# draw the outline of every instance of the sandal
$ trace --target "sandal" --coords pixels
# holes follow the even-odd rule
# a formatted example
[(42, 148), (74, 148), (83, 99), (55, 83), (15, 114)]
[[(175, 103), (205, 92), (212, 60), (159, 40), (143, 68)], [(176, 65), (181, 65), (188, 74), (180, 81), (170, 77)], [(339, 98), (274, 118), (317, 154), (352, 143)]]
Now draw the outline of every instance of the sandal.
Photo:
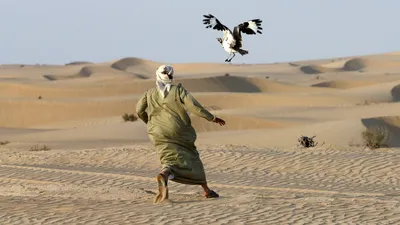
[(155, 198), (154, 201), (154, 203), (158, 203), (163, 201), (167, 199), (168, 199), (169, 196), (167, 182), (168, 184), (168, 180), (165, 180), (162, 174), (158, 174), (158, 176), (156, 178), (158, 184), (158, 188), (159, 192)]
[(210, 192), (206, 193), (205, 192), (205, 197), (208, 198), (218, 198), (219, 196), (215, 191), (211, 190)]

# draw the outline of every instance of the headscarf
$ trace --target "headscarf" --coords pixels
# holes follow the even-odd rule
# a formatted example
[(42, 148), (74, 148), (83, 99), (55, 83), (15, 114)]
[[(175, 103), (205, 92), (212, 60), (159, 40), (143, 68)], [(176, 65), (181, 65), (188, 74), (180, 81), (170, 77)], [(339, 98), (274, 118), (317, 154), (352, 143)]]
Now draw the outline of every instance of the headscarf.
[(169, 65), (161, 65), (156, 71), (156, 84), (159, 91), (163, 98), (165, 98), (170, 90), (171, 85), (173, 77), (174, 71), (173, 67)]

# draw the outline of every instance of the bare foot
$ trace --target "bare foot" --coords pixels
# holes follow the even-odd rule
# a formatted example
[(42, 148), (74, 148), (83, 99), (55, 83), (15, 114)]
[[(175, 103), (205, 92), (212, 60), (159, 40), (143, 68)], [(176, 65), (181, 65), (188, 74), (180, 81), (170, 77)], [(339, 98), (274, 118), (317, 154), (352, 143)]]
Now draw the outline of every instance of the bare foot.
[(204, 196), (207, 198), (218, 198), (219, 196), (216, 192), (212, 190), (208, 187), (207, 183), (203, 184), (201, 184), (202, 189), (203, 187), (204, 192)]
[(211, 190), (207, 192), (204, 192), (204, 196), (207, 198), (218, 198), (219, 196), (219, 194), (212, 190)]
[(163, 202), (163, 201), (168, 199), (169, 196), (167, 183), (168, 179), (168, 174), (167, 176), (163, 174), (159, 174), (156, 179), (157, 179), (159, 193), (158, 193), (153, 202), (155, 203), (159, 203)]

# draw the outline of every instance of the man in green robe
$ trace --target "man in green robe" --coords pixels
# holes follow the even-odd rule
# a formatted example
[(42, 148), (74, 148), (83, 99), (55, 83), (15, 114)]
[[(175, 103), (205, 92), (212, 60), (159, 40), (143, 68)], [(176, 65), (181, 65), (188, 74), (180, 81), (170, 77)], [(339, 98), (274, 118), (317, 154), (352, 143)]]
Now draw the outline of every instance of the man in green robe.
[(220, 196), (216, 192), (210, 189), (207, 185), (206, 177), (201, 159), (195, 145), (195, 142), (197, 137), (195, 129), (192, 127), (190, 118), (186, 110), (211, 122), (217, 123), (221, 125), (225, 125), (225, 121), (213, 115), (207, 110), (180, 84), (176, 85), (172, 84), (174, 70), (172, 66), (162, 65), (156, 70), (156, 87), (147, 90), (139, 100), (136, 106), (136, 111), (138, 116), (143, 122), (147, 124), (147, 131), (151, 142), (155, 147), (162, 165), (161, 171), (157, 177), (159, 192), (154, 201), (155, 202), (161, 202), (168, 198), (168, 179), (182, 184), (195, 185), (201, 185), (204, 191), (204, 196), (208, 198), (215, 198)]

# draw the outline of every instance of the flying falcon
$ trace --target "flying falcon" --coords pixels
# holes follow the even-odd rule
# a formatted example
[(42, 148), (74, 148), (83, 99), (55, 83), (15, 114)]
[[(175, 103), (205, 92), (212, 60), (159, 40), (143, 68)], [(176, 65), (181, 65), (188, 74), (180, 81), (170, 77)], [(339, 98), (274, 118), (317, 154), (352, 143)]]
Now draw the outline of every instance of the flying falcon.
[(215, 30), (222, 31), (223, 33), (223, 38), (217, 38), (218, 42), (221, 44), (225, 51), (229, 53), (228, 57), (224, 62), (230, 62), (235, 57), (235, 53), (240, 53), (242, 56), (250, 53), (246, 50), (242, 49), (242, 38), (241, 33), (250, 35), (254, 35), (257, 33), (262, 34), (262, 28), (261, 26), (262, 20), (258, 19), (254, 19), (246, 21), (234, 27), (233, 32), (227, 27), (218, 20), (214, 15), (208, 14), (209, 15), (204, 15), (203, 24), (207, 25), (206, 28), (211, 28)]

